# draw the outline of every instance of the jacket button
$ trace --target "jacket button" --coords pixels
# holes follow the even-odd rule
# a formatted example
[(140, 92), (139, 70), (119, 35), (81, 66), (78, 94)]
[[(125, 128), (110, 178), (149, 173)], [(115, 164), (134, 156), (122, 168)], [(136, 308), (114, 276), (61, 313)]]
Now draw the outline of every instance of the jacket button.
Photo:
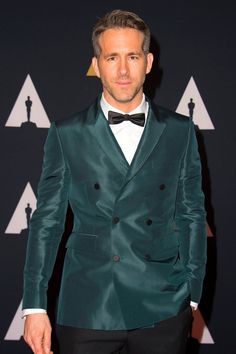
[(114, 217), (112, 222), (114, 223), (112, 224), (116, 224), (120, 221), (119, 217), (115, 216), (117, 217)]
[(146, 222), (147, 225), (151, 225), (152, 224), (152, 220), (151, 219), (147, 219)]
[(166, 188), (165, 184), (161, 184), (159, 187), (160, 190), (164, 190)]
[(116, 255), (113, 256), (113, 261), (115, 262), (119, 262), (120, 260), (120, 256)]
[(150, 260), (151, 259), (151, 255), (149, 254), (145, 254), (144, 257), (146, 260)]
[(100, 186), (97, 182), (96, 184), (95, 182), (94, 187), (96, 190), (100, 189)]

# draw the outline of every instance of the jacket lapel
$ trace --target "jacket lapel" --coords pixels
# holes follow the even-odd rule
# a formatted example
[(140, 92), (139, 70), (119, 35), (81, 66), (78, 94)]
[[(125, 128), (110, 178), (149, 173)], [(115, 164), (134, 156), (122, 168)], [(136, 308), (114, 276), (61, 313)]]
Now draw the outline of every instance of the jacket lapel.
[(125, 177), (125, 185), (136, 174), (143, 165), (157, 144), (166, 126), (166, 123), (162, 121), (158, 110), (153, 107), (149, 101), (150, 106), (146, 125), (140, 141), (133, 159), (131, 165), (129, 165), (119, 145), (110, 128), (109, 124), (100, 107), (100, 98), (98, 98), (97, 104), (93, 105), (88, 112), (90, 123), (93, 122), (91, 131), (96, 139), (100, 147), (109, 158), (114, 167)]
[(96, 139), (100, 147), (103, 151), (109, 158), (111, 162), (119, 172), (125, 176), (129, 168), (129, 165), (121, 149), (110, 128), (109, 124), (102, 111), (99, 107), (98, 107), (93, 132)]
[(159, 112), (151, 106), (149, 101), (150, 106), (146, 125), (140, 141), (133, 159), (127, 174), (125, 184), (134, 177), (134, 175), (138, 172), (150, 155), (157, 144), (165, 129), (166, 123), (162, 121)]

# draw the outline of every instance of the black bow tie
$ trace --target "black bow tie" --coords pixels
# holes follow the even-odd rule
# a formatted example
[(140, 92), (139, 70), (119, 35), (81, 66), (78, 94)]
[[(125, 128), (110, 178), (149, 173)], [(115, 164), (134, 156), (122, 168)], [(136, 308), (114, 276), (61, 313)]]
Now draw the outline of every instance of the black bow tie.
[(116, 112), (112, 111), (108, 111), (108, 118), (109, 124), (118, 124), (124, 121), (130, 121), (133, 123), (143, 127), (145, 123), (145, 114), (143, 113), (133, 114), (131, 115), (127, 114), (123, 114)]

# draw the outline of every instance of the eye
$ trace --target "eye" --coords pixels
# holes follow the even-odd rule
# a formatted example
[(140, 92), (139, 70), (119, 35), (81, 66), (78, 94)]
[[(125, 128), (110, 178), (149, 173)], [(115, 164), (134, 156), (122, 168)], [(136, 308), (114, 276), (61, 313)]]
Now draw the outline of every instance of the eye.
[(107, 61), (109, 62), (113, 62), (118, 58), (114, 56), (111, 56), (107, 58)]
[(130, 57), (129, 57), (131, 61), (135, 61), (139, 59), (139, 56), (137, 55), (130, 55)]

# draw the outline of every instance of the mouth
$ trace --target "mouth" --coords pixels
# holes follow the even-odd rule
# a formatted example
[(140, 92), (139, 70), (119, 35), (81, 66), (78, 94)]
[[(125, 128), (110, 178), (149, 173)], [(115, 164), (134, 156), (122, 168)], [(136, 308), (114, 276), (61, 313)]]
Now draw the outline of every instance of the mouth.
[(116, 83), (118, 86), (125, 87), (130, 85), (131, 83), (131, 81), (117, 81)]

